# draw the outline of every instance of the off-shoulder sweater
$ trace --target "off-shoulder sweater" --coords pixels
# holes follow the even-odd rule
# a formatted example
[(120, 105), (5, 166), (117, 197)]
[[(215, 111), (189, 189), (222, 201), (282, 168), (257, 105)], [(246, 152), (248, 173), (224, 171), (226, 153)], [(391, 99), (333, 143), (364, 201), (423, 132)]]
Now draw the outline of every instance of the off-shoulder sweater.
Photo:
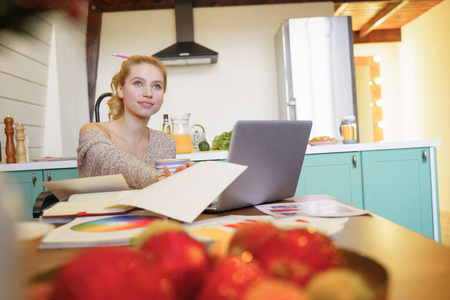
[(157, 181), (157, 178), (163, 174), (155, 169), (155, 160), (176, 158), (176, 142), (171, 136), (157, 130), (153, 130), (149, 128), (148, 145), (142, 160), (132, 155), (121, 150), (111, 139), (106, 132), (98, 129), (89, 130), (80, 135), (79, 140), (79, 145), (77, 149), (77, 162), (79, 177), (88, 177), (106, 175), (122, 174), (130, 188), (141, 189)]

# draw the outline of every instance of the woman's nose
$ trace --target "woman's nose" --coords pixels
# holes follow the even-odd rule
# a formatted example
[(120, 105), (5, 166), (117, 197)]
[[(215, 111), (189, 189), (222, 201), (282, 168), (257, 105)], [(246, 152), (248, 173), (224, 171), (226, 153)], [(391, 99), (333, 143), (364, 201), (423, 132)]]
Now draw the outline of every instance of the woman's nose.
[(146, 87), (143, 93), (143, 96), (146, 97), (151, 97), (152, 95), (152, 88), (150, 87)]

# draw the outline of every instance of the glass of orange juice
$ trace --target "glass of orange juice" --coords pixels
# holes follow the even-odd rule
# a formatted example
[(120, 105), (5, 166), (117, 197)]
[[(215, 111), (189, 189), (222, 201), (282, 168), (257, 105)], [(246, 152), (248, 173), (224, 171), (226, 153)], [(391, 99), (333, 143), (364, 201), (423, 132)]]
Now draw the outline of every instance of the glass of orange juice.
[(189, 131), (189, 122), (190, 114), (188, 113), (182, 116), (176, 117), (171, 117), (171, 136), (175, 139), (176, 143), (176, 154), (182, 154), (191, 153), (194, 148), (191, 137)]

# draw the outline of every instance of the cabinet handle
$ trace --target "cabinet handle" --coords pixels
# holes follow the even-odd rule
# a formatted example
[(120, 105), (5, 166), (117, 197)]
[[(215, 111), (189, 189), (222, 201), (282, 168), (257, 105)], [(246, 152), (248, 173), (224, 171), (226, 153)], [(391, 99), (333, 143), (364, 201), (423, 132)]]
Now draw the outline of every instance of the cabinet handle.
[(428, 151), (424, 150), (422, 156), (422, 157), (425, 163), (426, 161), (427, 163), (427, 152)]
[(36, 186), (37, 176), (36, 178), (34, 171), (32, 174), (32, 182), (34, 188)]
[(47, 172), (47, 180), (49, 183), (52, 179), (52, 177), (50, 173), (50, 172)]
[(357, 166), (357, 159), (355, 154), (352, 159), (354, 168), (358, 167)]

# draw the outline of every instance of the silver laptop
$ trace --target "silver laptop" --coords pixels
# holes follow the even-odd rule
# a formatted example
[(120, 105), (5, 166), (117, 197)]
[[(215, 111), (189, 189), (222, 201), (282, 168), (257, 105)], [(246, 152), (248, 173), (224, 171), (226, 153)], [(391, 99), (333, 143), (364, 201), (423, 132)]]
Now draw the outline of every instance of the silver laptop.
[(233, 129), (227, 161), (233, 163), (249, 166), (240, 176), (227, 187), (213, 204), (205, 210), (208, 212), (218, 212), (280, 200), (294, 196), (297, 186), (312, 126), (312, 121), (238, 121)]

